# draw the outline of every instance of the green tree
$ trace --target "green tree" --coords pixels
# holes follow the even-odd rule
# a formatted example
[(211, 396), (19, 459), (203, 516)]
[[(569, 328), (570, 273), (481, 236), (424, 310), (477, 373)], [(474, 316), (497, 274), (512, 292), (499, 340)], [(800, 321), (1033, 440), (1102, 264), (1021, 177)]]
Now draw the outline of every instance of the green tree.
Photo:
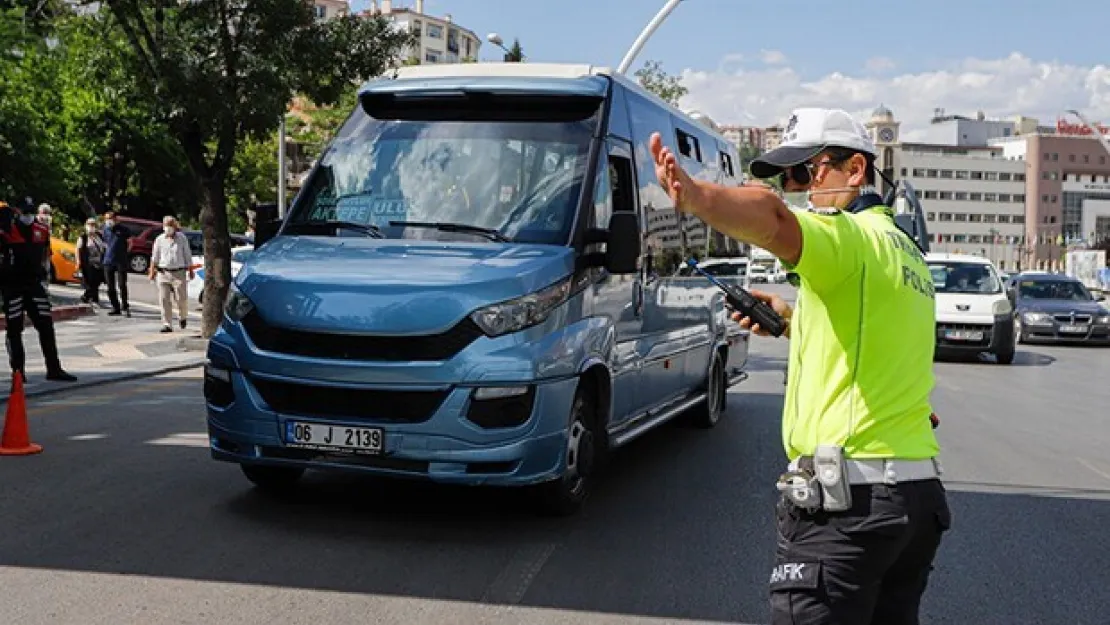
[(514, 41), (508, 52), (504, 54), (503, 58), (505, 62), (524, 62), (525, 58), (519, 39), (514, 38)]
[(634, 74), (644, 88), (652, 92), (672, 105), (677, 106), (682, 97), (688, 94), (688, 89), (683, 86), (679, 77), (670, 75), (664, 71), (660, 62), (649, 60)]
[(187, 3), (170, 3), (165, 0), (106, 0), (118, 28), (129, 43), (128, 61), (139, 86), (157, 102), (161, 121), (166, 124), (183, 151), (202, 203), (201, 222), (204, 237), (206, 274), (203, 333), (209, 337), (217, 328), (230, 281), (227, 181), (242, 143), (249, 139), (260, 140), (271, 134), (296, 93), (303, 93), (317, 103), (330, 104), (354, 88), (354, 81), (378, 75), (398, 62), (403, 50), (414, 43), (412, 33), (395, 30), (383, 16), (345, 16), (320, 23), (315, 20), (311, 4), (298, 0), (197, 0)]

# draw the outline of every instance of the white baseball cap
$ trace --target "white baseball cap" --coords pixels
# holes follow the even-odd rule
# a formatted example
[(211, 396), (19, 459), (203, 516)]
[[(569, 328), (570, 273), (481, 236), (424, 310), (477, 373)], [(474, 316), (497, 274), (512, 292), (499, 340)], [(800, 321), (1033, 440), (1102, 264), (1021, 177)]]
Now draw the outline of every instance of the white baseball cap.
[(877, 156), (877, 151), (864, 125), (842, 109), (800, 108), (794, 110), (784, 130), (783, 140), (779, 146), (756, 158), (750, 164), (751, 175), (757, 178), (771, 178), (788, 168), (807, 161), (828, 148), (846, 148)]

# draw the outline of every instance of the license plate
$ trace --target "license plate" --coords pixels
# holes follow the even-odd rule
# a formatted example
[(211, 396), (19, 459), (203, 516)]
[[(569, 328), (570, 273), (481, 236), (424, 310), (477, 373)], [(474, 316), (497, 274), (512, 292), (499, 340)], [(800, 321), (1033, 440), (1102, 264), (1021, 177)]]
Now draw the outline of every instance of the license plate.
[(359, 454), (381, 454), (384, 447), (384, 431), (379, 428), (353, 427), (304, 422), (288, 421), (285, 424), (285, 441), (287, 446), (297, 448), (327, 451), (341, 451)]
[(947, 330), (944, 337), (950, 340), (975, 341), (981, 341), (985, 334), (981, 331), (959, 330)]
[(1087, 333), (1088, 329), (1086, 326), (1076, 325), (1063, 325), (1058, 329), (1062, 333)]

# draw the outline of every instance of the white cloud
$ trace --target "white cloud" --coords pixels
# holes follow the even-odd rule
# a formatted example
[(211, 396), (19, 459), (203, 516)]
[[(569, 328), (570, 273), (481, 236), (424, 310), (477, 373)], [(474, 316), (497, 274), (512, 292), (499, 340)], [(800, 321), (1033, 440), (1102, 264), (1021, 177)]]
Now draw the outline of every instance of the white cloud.
[[(1093, 121), (1110, 121), (1110, 65), (1081, 66), (1049, 61), (1036, 61), (1016, 52), (1007, 57), (996, 59), (966, 59), (949, 68), (913, 74), (905, 73), (883, 76), (869, 73), (853, 76), (837, 72), (812, 80), (805, 80), (789, 66), (757, 68), (721, 67), (712, 72), (689, 70), (683, 71), (683, 82), (690, 92), (682, 101), (684, 107), (703, 111), (719, 123), (734, 123), (768, 125), (784, 122), (792, 108), (804, 106), (821, 106), (843, 108), (866, 119), (874, 107), (884, 103), (902, 123), (903, 139), (914, 140), (922, 137), (935, 108), (944, 108), (948, 113), (972, 116), (981, 110), (989, 117), (1006, 117), (1020, 114), (1038, 118), (1042, 124), (1053, 125), (1066, 109), (1077, 108)], [(876, 67), (881, 64), (874, 59), (868, 66)]]
[(761, 50), (760, 55), (760, 59), (764, 64), (771, 65), (781, 65), (787, 63), (787, 58), (785, 54), (780, 51), (774, 50)]

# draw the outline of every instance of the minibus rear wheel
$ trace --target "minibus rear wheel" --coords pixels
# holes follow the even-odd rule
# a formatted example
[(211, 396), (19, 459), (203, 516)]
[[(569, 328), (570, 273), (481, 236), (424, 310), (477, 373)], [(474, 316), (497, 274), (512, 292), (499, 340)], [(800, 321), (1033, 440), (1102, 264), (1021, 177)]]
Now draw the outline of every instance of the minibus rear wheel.
[(240, 467), (245, 476), (257, 487), (264, 492), (278, 494), (286, 492), (296, 484), (305, 472), (304, 468), (253, 464), (241, 464)]

